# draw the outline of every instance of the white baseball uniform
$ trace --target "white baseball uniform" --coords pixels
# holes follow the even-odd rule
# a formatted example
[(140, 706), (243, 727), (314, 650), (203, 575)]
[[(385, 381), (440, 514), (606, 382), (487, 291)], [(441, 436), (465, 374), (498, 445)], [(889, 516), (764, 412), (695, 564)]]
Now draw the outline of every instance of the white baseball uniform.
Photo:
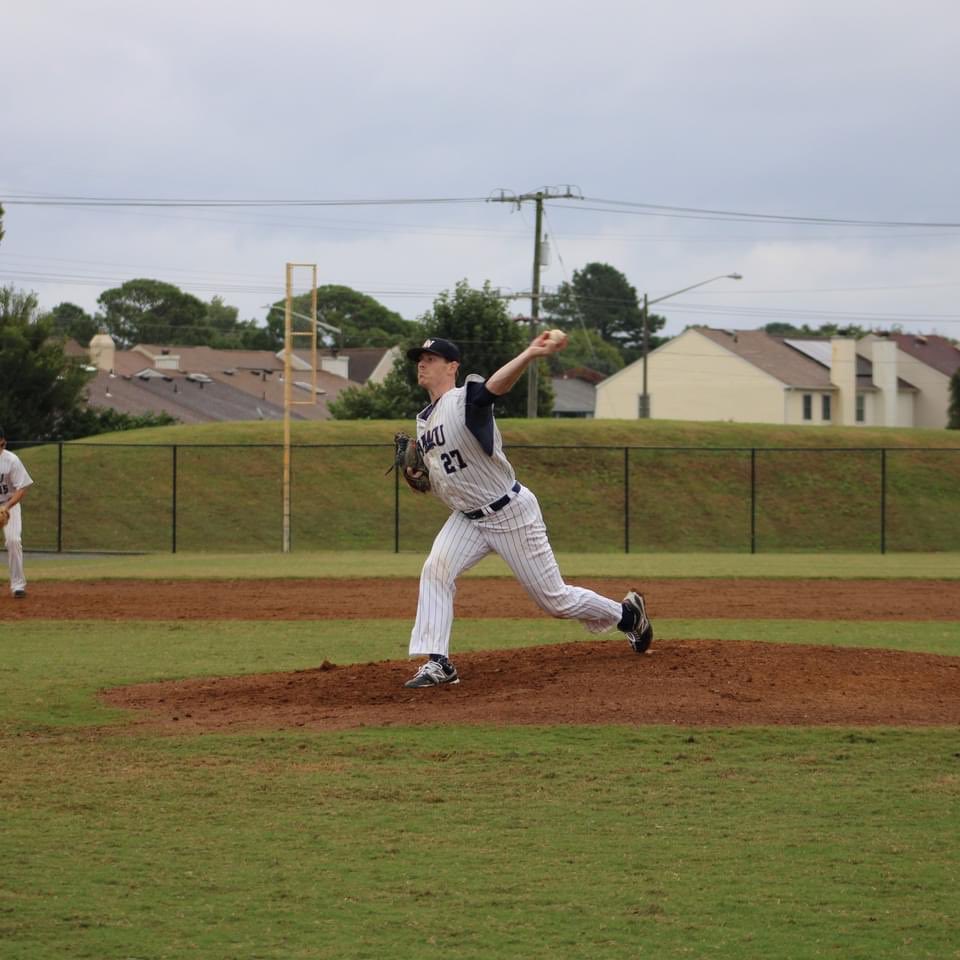
[(409, 655), (449, 654), (457, 577), (493, 551), (502, 557), (538, 606), (554, 617), (581, 620), (589, 631), (599, 633), (619, 624), (623, 615), (622, 604), (585, 589), (565, 584), (549, 542), (539, 503), (533, 492), (517, 483), (513, 468), (503, 453), (501, 436), (492, 411), (497, 396), (487, 391), (483, 377), (470, 375), (463, 386), (449, 390), (422, 411), (417, 417), (417, 442), (428, 468), (433, 492), (453, 511), (437, 536), (422, 571), (417, 614), (410, 641)]
[[(9, 520), (3, 529), (8, 559), (11, 592), (27, 589), (23, 564), (21, 507), (19, 503), (9, 509)], [(16, 491), (30, 486), (33, 482), (19, 457), (5, 449), (0, 454), (0, 504), (5, 504)]]

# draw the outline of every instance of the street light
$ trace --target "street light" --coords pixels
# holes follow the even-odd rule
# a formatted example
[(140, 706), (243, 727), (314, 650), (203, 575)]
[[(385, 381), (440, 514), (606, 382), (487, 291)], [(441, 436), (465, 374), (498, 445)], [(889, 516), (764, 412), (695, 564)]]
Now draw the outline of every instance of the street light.
[(642, 319), (643, 341), (642, 394), (640, 398), (639, 418), (649, 418), (650, 414), (647, 374), (647, 361), (649, 350), (649, 334), (648, 311), (649, 306), (663, 301), (696, 288), (720, 279), (729, 279), (738, 280), (742, 279), (742, 275), (737, 272), (712, 277), (668, 294), (649, 300), (647, 293), (643, 296)]

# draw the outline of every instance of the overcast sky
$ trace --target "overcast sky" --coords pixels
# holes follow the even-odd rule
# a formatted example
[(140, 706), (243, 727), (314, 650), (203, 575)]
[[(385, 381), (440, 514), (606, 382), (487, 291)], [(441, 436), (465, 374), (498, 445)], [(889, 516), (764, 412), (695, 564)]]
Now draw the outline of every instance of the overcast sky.
[[(320, 283), (349, 284), (412, 319), (461, 278), (520, 294), (531, 287), (535, 208), (483, 201), (501, 188), (519, 194), (570, 185), (584, 198), (545, 205), (552, 260), (541, 281), (553, 288), (591, 260), (612, 264), (652, 299), (736, 270), (744, 280), (719, 280), (657, 306), (674, 334), (693, 322), (743, 330), (781, 319), (814, 325), (835, 320), (960, 336), (960, 200), (958, 196), (960, 4), (953, 0), (695, 0), (571, 3), (435, 0), (241, 3), (212, 0), (9, 2), (0, 11), (0, 189), (6, 237), (0, 245), (0, 282), (36, 291), (46, 309), (68, 300), (94, 313), (99, 293), (136, 276), (166, 280), (207, 300), (219, 294), (246, 319), (265, 317), (264, 304), (282, 297), (286, 261), (317, 263)], [(227, 201), (462, 200), (466, 202), (344, 206), (76, 207), (32, 205), (17, 199), (65, 197)], [(514, 300), (510, 311), (529, 313), (529, 301)], [(722, 217), (696, 211), (726, 211), (751, 217)], [(781, 217), (860, 222), (792, 222)]]

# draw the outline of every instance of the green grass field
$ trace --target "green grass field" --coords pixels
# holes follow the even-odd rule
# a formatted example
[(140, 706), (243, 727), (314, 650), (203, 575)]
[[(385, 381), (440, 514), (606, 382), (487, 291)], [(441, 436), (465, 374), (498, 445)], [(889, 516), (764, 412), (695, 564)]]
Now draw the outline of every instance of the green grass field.
[[(247, 735), (160, 736), (132, 732), (126, 714), (100, 706), (95, 692), (114, 685), (169, 678), (294, 670), (318, 664), (403, 658), (410, 624), (402, 621), (294, 622), (3, 622), (0, 613), (0, 959), (180, 960), (448, 958), (798, 958), (960, 958), (957, 880), (960, 869), (960, 746), (955, 728), (821, 728), (523, 727), (372, 728), (326, 733), (262, 731)], [(337, 555), (243, 556), (48, 557), (30, 562), (30, 577), (199, 576), (277, 576), (415, 574), (422, 555), (358, 554), (356, 568)], [(568, 575), (590, 573), (711, 576), (958, 577), (937, 555), (747, 557), (680, 555), (623, 558), (562, 556)], [(825, 643), (960, 655), (960, 624), (664, 620), (657, 623), (660, 638), (711, 637), (782, 643)], [(457, 649), (505, 649), (531, 642), (530, 629), (515, 621), (458, 622)], [(535, 642), (566, 642), (584, 636), (575, 624), (545, 620)]]

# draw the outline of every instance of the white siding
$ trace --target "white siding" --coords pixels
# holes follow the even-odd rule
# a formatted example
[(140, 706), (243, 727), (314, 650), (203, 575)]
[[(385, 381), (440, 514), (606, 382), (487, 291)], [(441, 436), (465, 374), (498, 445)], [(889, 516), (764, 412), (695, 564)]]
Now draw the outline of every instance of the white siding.
[[(782, 383), (693, 330), (688, 330), (648, 355), (648, 388), (651, 417), (661, 419), (698, 420), (779, 423), (784, 421), (784, 389)], [(642, 393), (642, 361), (638, 361), (598, 385), (596, 413), (597, 418), (636, 419), (639, 413), (639, 399)]]

